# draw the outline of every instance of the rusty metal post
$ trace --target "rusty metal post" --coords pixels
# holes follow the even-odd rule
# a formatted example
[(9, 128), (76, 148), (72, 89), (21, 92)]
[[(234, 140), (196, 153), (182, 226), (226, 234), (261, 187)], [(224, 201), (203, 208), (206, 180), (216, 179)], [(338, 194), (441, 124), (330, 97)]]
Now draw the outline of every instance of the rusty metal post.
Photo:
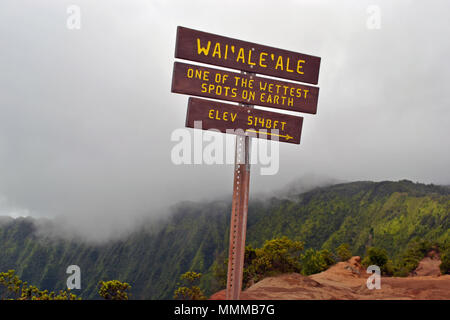
[[(226, 300), (239, 300), (242, 288), (245, 251), (249, 191), (250, 167), (250, 137), (246, 136), (236, 135), (234, 176), (232, 206), (230, 229), (229, 252), (227, 281)], [(252, 108), (250, 105), (240, 104), (240, 105)]]

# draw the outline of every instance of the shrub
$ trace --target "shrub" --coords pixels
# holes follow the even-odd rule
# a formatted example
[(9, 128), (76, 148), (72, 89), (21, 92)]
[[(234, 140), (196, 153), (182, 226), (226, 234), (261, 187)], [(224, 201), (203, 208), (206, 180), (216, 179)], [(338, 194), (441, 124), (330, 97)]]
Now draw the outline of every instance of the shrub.
[(441, 262), (440, 269), (442, 274), (450, 274), (450, 249), (442, 254), (441, 255)]
[(266, 241), (262, 248), (253, 249), (250, 245), (246, 247), (244, 268), (244, 280), (243, 287), (247, 287), (252, 282), (256, 282), (265, 277), (282, 273), (297, 272), (301, 272), (300, 257), (300, 253), (303, 249), (304, 245), (302, 241), (295, 241), (291, 240), (286, 237), (282, 237)]
[(185, 284), (185, 286), (182, 286), (175, 290), (174, 295), (174, 299), (189, 300), (205, 300), (206, 298), (203, 292), (196, 284), (202, 276), (201, 272), (200, 274), (193, 271), (189, 271), (180, 276), (180, 278)]
[(313, 249), (308, 249), (302, 256), (301, 263), (302, 261), (302, 271), (301, 271), (303, 275), (308, 275), (321, 272), (327, 269), (331, 265), (335, 262), (330, 252), (326, 250), (317, 251)]
[(383, 272), (386, 272), (386, 265), (388, 261), (388, 258), (386, 250), (384, 249), (373, 247), (368, 247), (366, 255), (362, 261), (363, 266), (367, 267), (371, 265), (375, 265), (379, 267)]
[(127, 283), (116, 280), (112, 280), (110, 281), (100, 281), (99, 284), (99, 288), (98, 292), (101, 297), (102, 297), (106, 300), (128, 300), (129, 296), (127, 291), (132, 287)]
[(6, 299), (19, 300), (79, 300), (80, 298), (70, 292), (70, 290), (60, 290), (59, 293), (51, 292), (47, 290), (41, 290), (34, 286), (30, 285), (26, 282), (21, 280), (16, 274), (16, 270), (10, 270), (7, 272), (0, 272), (0, 293), (2, 293), (0, 296), (0, 300)]
[(419, 263), (431, 250), (437, 248), (432, 243), (426, 240), (420, 239), (415, 239), (410, 242), (407, 247), (405, 251), (401, 256), (394, 268), (393, 274), (396, 276), (407, 276), (416, 269)]
[(336, 253), (340, 261), (345, 261), (349, 260), (352, 256), (352, 254), (350, 250), (349, 249), (349, 244), (345, 243), (343, 244), (342, 244), (336, 248)]

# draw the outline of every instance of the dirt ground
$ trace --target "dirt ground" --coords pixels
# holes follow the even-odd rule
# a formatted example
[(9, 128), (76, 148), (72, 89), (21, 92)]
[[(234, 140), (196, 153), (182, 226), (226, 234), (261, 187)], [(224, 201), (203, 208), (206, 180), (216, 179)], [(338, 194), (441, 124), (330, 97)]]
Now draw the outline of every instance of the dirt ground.
[[(360, 257), (353, 257), (347, 262), (340, 262), (323, 272), (309, 276), (305, 276), (295, 273), (281, 275), (264, 279), (250, 287), (241, 294), (241, 300), (312, 300), (348, 299), (357, 300), (388, 299), (402, 300), (419, 299), (441, 299), (450, 300), (450, 275), (441, 276), (439, 270), (440, 260), (434, 256), (428, 256), (421, 261), (413, 276), (409, 277), (381, 277), (381, 288), (369, 290), (366, 284), (367, 279), (370, 275), (360, 264)], [(225, 300), (225, 290), (213, 294), (210, 299), (215, 300)]]

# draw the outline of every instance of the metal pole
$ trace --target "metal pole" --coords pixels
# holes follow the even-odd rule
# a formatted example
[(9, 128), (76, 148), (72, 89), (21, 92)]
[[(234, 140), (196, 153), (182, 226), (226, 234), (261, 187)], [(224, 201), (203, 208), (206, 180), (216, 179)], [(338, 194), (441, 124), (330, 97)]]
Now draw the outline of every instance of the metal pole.
[[(228, 300), (239, 300), (242, 289), (244, 260), (245, 256), (245, 248), (249, 189), (250, 167), (250, 137), (246, 136), (237, 135), (236, 139), (235, 154), (234, 179), (233, 189), (232, 206), (230, 230), (229, 253), (226, 298)], [(240, 105), (252, 108), (250, 105), (242, 104)]]

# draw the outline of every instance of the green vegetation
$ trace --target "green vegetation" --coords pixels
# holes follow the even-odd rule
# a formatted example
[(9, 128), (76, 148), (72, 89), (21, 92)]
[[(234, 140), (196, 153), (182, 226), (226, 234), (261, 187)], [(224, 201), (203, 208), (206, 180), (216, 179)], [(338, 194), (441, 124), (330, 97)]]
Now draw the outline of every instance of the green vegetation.
[[(311, 248), (307, 250), (304, 254), (301, 254), (304, 248), (303, 242), (299, 241), (294, 241), (286, 237), (282, 237), (266, 241), (262, 247), (254, 249), (251, 245), (247, 246), (245, 250), (245, 255), (243, 275), (243, 288), (246, 288), (266, 277), (286, 273), (296, 272), (305, 275), (309, 275), (323, 271), (335, 263), (332, 253), (325, 249), (318, 251)], [(226, 287), (227, 267), (227, 260), (216, 265), (214, 275), (218, 283), (220, 283), (222, 288)]]
[(60, 293), (50, 292), (47, 290), (42, 290), (23, 281), (16, 275), (15, 270), (9, 270), (8, 272), (4, 272), (0, 273), (0, 288), (2, 289), (0, 292), (0, 300), (78, 300), (77, 296), (71, 293), (70, 294), (70, 290), (65, 291), (62, 290), (58, 292)]
[[(171, 215), (157, 224), (149, 223), (127, 237), (95, 245), (75, 240), (55, 240), (38, 235), (36, 223), (45, 224), (51, 229), (51, 221), (20, 218), (0, 223), (0, 270), (15, 269), (19, 277), (42, 288), (64, 288), (68, 276), (65, 272), (67, 266), (74, 264), (80, 266), (82, 275), (82, 289), (72, 291), (84, 299), (97, 299), (98, 281), (102, 279), (116, 279), (129, 282), (133, 287), (129, 290), (134, 299), (172, 299), (180, 275), (193, 269), (203, 274), (198, 285), (208, 295), (224, 287), (223, 280), (216, 280), (215, 273), (226, 272), (223, 266), (226, 262), (229, 234), (230, 200), (196, 204), (187, 202), (179, 204)], [(450, 256), (445, 250), (441, 250), (442, 245), (450, 242), (450, 190), (445, 187), (412, 183), (405, 180), (397, 182), (358, 182), (342, 184), (321, 188), (287, 198), (253, 199), (249, 204), (247, 235), (248, 255), (255, 259), (256, 250), (261, 250), (268, 239), (279, 239), (285, 236), (293, 242), (304, 244), (304, 249), (295, 253), (300, 259), (300, 272), (307, 273), (323, 269), (324, 264), (318, 251), (326, 250), (336, 253), (339, 260), (344, 260), (337, 250), (343, 243), (348, 243), (348, 250), (354, 255), (365, 256), (368, 246), (385, 250), (388, 257), (385, 267), (385, 273), (407, 274), (414, 264), (408, 262), (411, 255), (405, 253), (416, 239), (426, 240), (438, 247), (443, 258)], [(249, 270), (246, 282), (259, 277), (251, 269), (263, 270), (270, 264), (277, 266), (280, 258), (264, 260), (260, 256)], [(280, 265), (287, 269), (298, 270), (298, 264), (288, 259)]]
[(331, 253), (327, 249), (319, 250), (315, 250), (311, 248), (306, 250), (305, 254), (302, 255), (301, 260), (302, 265), (301, 272), (304, 275), (309, 275), (317, 273), (324, 271), (328, 268), (335, 263), (335, 261)]
[(299, 272), (301, 268), (299, 260), (300, 254), (304, 247), (303, 243), (299, 241), (293, 241), (285, 237), (274, 239), (265, 242), (262, 248), (253, 249), (250, 245), (246, 247), (246, 258), (244, 266), (244, 288), (249, 284), (256, 282), (265, 277), (282, 273)]
[(336, 253), (340, 261), (345, 261), (349, 260), (352, 256), (352, 254), (349, 248), (349, 244), (348, 243), (344, 243), (342, 244), (336, 248)]
[(430, 241), (422, 239), (413, 239), (408, 245), (404, 253), (400, 255), (398, 261), (393, 267), (393, 275), (398, 276), (406, 276), (416, 269), (419, 263), (427, 254), (429, 252), (434, 249), (437, 250), (437, 245), (435, 244), (433, 245)]
[(441, 262), (440, 269), (442, 274), (450, 274), (450, 243), (448, 242), (439, 247), (440, 253)]
[[(47, 290), (42, 290), (23, 281), (17, 276), (15, 270), (8, 270), (10, 271), (0, 273), (0, 300), (81, 300), (81, 298), (70, 292), (70, 289), (66, 290), (60, 290), (59, 293), (51, 292)], [(130, 285), (116, 280), (110, 281), (101, 281), (99, 284), (99, 290), (98, 292), (100, 296), (107, 300), (128, 300), (128, 295), (126, 291), (130, 289)]]
[(448, 252), (443, 253), (441, 257), (442, 262), (440, 266), (441, 273), (444, 274), (450, 274), (450, 252), (446, 251)]
[(192, 271), (189, 271), (180, 276), (181, 281), (185, 282), (185, 286), (182, 286), (176, 289), (174, 293), (174, 299), (185, 300), (205, 300), (206, 297), (201, 289), (196, 284), (203, 274)]
[(367, 251), (366, 255), (362, 261), (362, 265), (367, 268), (368, 266), (373, 265), (379, 266), (382, 272), (386, 272), (386, 266), (388, 262), (388, 258), (386, 250), (374, 247), (369, 247)]
[(131, 289), (131, 286), (127, 283), (123, 283), (117, 280), (113, 280), (109, 281), (100, 281), (99, 283), (99, 287), (98, 294), (103, 298), (106, 300), (128, 300), (129, 298), (128, 294), (129, 295), (127, 291)]

